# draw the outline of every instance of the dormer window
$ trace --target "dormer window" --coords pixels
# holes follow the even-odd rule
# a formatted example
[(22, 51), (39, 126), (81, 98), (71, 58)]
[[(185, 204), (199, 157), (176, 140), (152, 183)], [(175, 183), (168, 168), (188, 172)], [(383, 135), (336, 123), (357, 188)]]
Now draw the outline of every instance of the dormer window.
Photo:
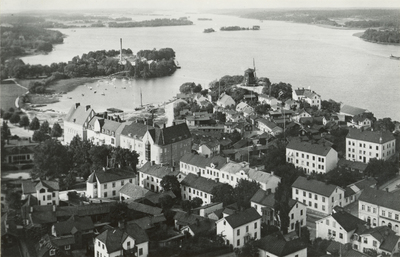
[(45, 193), (46, 191), (47, 190), (43, 188), (39, 190), (39, 193)]

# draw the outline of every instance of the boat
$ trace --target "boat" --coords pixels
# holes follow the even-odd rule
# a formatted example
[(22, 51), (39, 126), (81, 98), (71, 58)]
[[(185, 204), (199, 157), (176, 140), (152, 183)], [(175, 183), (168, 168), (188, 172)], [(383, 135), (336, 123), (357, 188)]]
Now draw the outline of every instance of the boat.
[(105, 96), (105, 93), (100, 94), (104, 96)]
[(204, 29), (203, 33), (211, 33), (216, 31), (212, 28), (206, 28), (208, 29)]
[(400, 60), (400, 57), (394, 56), (391, 54), (390, 59)]
[(97, 91), (94, 91), (95, 94)]
[(141, 103), (140, 107), (135, 108), (135, 111), (143, 110), (145, 107), (143, 107), (142, 100), (142, 92), (140, 87), (140, 95)]

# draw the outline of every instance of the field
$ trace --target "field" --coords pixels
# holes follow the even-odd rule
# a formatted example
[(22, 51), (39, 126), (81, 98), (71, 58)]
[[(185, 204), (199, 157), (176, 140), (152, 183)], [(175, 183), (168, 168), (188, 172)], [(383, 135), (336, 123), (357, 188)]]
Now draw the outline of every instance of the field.
[(5, 110), (5, 111), (9, 109), (10, 108), (16, 108), (15, 103), (16, 98), (21, 95), (25, 94), (27, 90), (20, 87), (16, 85), (12, 82), (13, 83), (5, 84), (1, 84), (0, 99), (1, 105), (1, 109)]

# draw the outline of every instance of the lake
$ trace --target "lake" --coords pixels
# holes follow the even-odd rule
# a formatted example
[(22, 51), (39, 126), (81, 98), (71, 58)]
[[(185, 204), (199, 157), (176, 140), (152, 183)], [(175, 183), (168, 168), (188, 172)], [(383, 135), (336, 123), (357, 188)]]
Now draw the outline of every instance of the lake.
[[(75, 56), (92, 51), (106, 49), (119, 49), (119, 38), (123, 38), (123, 48), (130, 48), (134, 52), (144, 49), (171, 47), (176, 51), (176, 58), (182, 67), (170, 77), (146, 80), (135, 80), (130, 84), (119, 81), (112, 85), (103, 82), (80, 87), (64, 96), (60, 102), (48, 106), (66, 113), (74, 101), (92, 105), (96, 111), (101, 111), (109, 107), (121, 108), (127, 111), (132, 110), (140, 104), (139, 89), (143, 91), (143, 103), (162, 103), (178, 93), (180, 85), (186, 82), (200, 83), (205, 88), (212, 81), (226, 75), (243, 75), (246, 69), (252, 66), (255, 58), (257, 77), (269, 77), (272, 83), (284, 82), (289, 83), (295, 88), (300, 87), (310, 88), (321, 95), (322, 99), (331, 99), (370, 110), (379, 118), (390, 117), (395, 120), (400, 120), (400, 62), (389, 58), (391, 54), (400, 56), (400, 46), (377, 44), (366, 42), (352, 35), (362, 30), (344, 30), (324, 28), (312, 25), (291, 23), (276, 21), (260, 21), (229, 16), (202, 14), (190, 14), (190, 18), (195, 24), (191, 26), (140, 28), (102, 28), (58, 29), (67, 36), (63, 44), (55, 46), (54, 51), (46, 55), (22, 57), (24, 63), (49, 65), (54, 62), (67, 62)], [(258, 31), (218, 31), (221, 26), (251, 27), (257, 24), (262, 28)], [(153, 19), (158, 17), (131, 17), (135, 20)], [(204, 28), (214, 28), (215, 33), (203, 33)], [(212, 21), (197, 21), (199, 17), (212, 18)], [(175, 13), (175, 17), (188, 16)]]

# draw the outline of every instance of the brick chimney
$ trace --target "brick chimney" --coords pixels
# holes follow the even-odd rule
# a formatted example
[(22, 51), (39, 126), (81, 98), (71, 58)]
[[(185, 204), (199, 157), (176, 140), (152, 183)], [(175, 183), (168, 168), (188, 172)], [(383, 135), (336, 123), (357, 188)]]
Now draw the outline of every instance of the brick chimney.
[(86, 105), (85, 110), (86, 111), (87, 111), (92, 107), (90, 105)]
[(80, 103), (75, 103), (75, 109), (77, 109), (80, 105)]

